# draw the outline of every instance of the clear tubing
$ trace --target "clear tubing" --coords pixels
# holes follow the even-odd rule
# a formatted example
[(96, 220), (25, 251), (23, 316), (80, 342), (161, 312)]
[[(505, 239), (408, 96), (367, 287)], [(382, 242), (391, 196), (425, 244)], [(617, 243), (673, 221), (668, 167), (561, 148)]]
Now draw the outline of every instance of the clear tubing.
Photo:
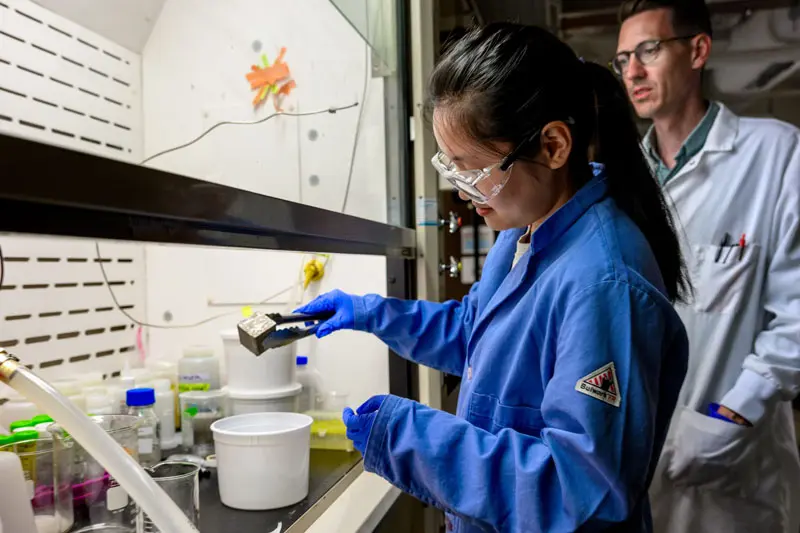
[[(36, 404), (69, 432), (116, 480), (142, 508), (156, 526), (162, 531), (173, 533), (199, 533), (182, 511), (133, 458), (96, 424), (49, 384), (20, 364), (8, 379), (8, 385)], [(0, 360), (4, 354), (0, 351)]]

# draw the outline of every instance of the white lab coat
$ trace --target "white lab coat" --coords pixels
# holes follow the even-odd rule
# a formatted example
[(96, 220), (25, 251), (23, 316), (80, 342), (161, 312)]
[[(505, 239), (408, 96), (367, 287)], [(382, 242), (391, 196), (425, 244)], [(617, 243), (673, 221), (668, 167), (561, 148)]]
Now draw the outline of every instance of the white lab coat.
[[(800, 392), (800, 130), (777, 120), (738, 117), (722, 105), (703, 148), (665, 186), (667, 198), (673, 205), (695, 294), (691, 304), (678, 306), (690, 339), (690, 359), (687, 375), (651, 489), (655, 533), (755, 532), (762, 533), (798, 533), (800, 529), (800, 469), (790, 401)], [(754, 423), (754, 428), (739, 426), (705, 416), (709, 402), (721, 403)], [(715, 261), (720, 241), (727, 231), (735, 244), (744, 233), (747, 242), (740, 260), (739, 247), (724, 251), (719, 262)]]

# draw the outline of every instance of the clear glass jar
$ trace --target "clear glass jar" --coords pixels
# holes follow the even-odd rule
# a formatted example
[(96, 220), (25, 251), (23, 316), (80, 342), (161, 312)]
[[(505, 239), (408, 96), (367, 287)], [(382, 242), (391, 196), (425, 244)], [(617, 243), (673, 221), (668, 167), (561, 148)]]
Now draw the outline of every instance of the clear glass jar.
[(128, 389), (126, 399), (128, 407), (128, 415), (139, 417), (140, 423), (138, 429), (138, 447), (139, 461), (142, 466), (151, 467), (161, 462), (160, 435), (160, 420), (154, 409), (156, 400), (154, 389), (149, 388)]

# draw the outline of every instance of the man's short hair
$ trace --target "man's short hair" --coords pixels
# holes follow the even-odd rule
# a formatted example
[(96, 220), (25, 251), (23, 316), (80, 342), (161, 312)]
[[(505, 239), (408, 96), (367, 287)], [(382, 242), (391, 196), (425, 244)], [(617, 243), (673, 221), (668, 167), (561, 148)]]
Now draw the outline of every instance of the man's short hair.
[(703, 33), (713, 38), (710, 12), (704, 0), (625, 0), (620, 7), (619, 14), (620, 23), (635, 15), (648, 11), (659, 9), (670, 9), (672, 16), (672, 23), (676, 36), (686, 36)]

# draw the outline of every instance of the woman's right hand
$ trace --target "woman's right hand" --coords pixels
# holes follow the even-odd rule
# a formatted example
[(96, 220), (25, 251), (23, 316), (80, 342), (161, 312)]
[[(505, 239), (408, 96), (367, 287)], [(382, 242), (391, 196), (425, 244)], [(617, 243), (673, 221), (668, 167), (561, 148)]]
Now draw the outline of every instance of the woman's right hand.
[(326, 312), (334, 312), (334, 316), (319, 325), (316, 331), (317, 338), (322, 338), (336, 331), (344, 329), (353, 329), (355, 324), (354, 301), (355, 297), (340, 290), (335, 290), (319, 296), (307, 304), (295, 310), (295, 313), (311, 315)]

